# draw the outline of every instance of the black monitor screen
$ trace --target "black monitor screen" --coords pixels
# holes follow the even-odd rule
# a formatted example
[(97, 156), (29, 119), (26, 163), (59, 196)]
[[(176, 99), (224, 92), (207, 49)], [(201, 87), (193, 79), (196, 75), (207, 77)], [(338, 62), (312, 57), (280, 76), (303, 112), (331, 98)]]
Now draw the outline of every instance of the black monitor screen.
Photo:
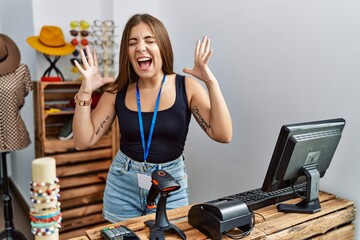
[(345, 120), (341, 118), (285, 125), (281, 129), (278, 138), (264, 181), (262, 188), (263, 191), (272, 191), (291, 186), (302, 182), (306, 182), (306, 195), (303, 202), (294, 207), (292, 206), (288, 207), (283, 204), (278, 205), (279, 211), (292, 212), (300, 212), (311, 213), (320, 211), (320, 205), (318, 201), (319, 179), (323, 177), (330, 164), (341, 137), (343, 129), (345, 125)]

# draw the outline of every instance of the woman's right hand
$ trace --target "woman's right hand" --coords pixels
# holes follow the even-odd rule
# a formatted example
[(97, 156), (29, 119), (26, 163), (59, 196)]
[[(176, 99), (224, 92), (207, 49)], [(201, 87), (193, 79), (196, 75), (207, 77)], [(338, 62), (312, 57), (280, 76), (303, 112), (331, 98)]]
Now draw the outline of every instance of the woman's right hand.
[[(89, 46), (85, 46), (87, 47), (85, 49), (80, 51), (81, 58), (82, 62), (82, 66), (78, 61), (74, 60), (76, 66), (83, 77), (82, 83), (79, 91), (83, 94), (88, 94), (91, 96), (92, 92), (99, 88), (108, 83), (111, 83), (115, 81), (113, 77), (108, 77), (102, 78), (99, 73), (97, 57), (96, 51), (94, 49), (93, 56), (90, 50)], [(84, 51), (86, 51), (86, 57), (84, 52)]]

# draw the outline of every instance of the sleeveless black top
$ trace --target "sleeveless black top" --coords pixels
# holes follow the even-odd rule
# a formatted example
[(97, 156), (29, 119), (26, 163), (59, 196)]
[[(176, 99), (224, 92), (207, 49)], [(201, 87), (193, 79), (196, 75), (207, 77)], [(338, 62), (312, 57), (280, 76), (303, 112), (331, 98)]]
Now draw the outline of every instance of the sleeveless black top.
[[(177, 159), (183, 152), (188, 131), (191, 115), (187, 102), (185, 87), (185, 77), (180, 75), (176, 75), (176, 96), (174, 104), (169, 108), (164, 110), (158, 111), (147, 162), (152, 163), (165, 163)], [(120, 150), (129, 157), (137, 161), (144, 161), (144, 153), (142, 145), (137, 111), (132, 111), (125, 106), (125, 99), (127, 88), (125, 88), (117, 93), (115, 104), (115, 108), (120, 127)], [(153, 112), (143, 112), (142, 115), (145, 140), (145, 144), (147, 143)]]

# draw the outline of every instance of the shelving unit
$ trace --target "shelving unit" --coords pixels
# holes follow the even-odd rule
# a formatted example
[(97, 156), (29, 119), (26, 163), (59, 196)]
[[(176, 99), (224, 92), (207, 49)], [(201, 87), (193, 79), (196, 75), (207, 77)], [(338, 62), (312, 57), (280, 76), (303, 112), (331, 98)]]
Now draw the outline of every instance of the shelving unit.
[[(48, 156), (55, 158), (57, 175), (60, 180), (60, 197), (62, 217), (62, 227), (60, 231), (60, 239), (65, 239), (83, 234), (85, 230), (92, 226), (96, 226), (107, 222), (102, 217), (102, 198), (108, 169), (111, 163), (113, 157), (118, 149), (117, 125), (114, 123), (111, 130), (95, 145), (89, 149), (80, 151), (75, 149), (73, 139), (65, 140), (59, 140), (59, 133), (66, 120), (74, 114), (73, 109), (68, 107), (70, 102), (78, 91), (81, 81), (48, 82), (34, 81), (34, 103), (35, 125), (35, 152), (36, 158)], [(45, 111), (54, 106), (62, 111)]]

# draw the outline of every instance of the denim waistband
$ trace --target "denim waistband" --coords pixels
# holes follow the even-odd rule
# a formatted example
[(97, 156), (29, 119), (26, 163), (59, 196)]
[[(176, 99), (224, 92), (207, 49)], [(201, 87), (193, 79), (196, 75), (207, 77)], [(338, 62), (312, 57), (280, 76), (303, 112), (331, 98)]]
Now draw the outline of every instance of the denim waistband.
[(170, 169), (177, 166), (180, 162), (184, 162), (185, 158), (183, 154), (179, 157), (176, 159), (169, 162), (159, 164), (157, 163), (140, 162), (133, 159), (124, 154), (120, 149), (116, 155), (114, 160), (118, 162), (118, 163), (122, 163), (124, 167), (124, 169), (131, 170), (137, 170), (140, 172), (152, 172), (158, 170), (165, 170)]

